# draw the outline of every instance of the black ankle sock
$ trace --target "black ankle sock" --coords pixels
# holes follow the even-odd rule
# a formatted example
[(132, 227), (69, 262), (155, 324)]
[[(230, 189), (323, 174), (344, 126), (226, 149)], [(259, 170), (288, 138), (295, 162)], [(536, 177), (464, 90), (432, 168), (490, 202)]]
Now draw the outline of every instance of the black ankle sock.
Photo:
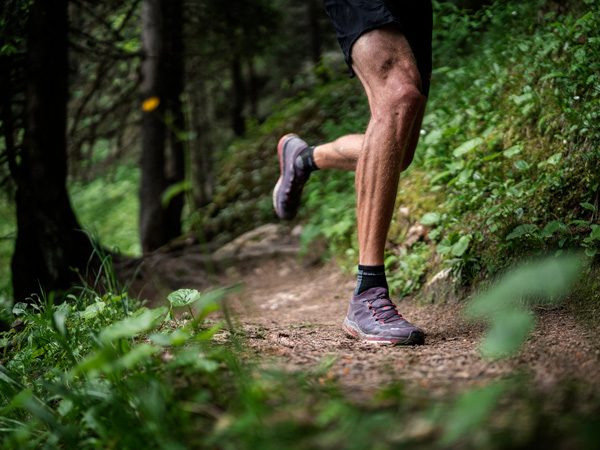
[(388, 286), (386, 278), (384, 265), (374, 266), (359, 265), (358, 266), (358, 271), (357, 286), (354, 295), (358, 295), (367, 290), (373, 287), (382, 287), (388, 290)]
[(318, 168), (313, 157), (313, 153), (315, 148), (314, 146), (310, 146), (302, 150), (298, 156), (295, 162), (295, 166), (309, 173), (319, 169)]

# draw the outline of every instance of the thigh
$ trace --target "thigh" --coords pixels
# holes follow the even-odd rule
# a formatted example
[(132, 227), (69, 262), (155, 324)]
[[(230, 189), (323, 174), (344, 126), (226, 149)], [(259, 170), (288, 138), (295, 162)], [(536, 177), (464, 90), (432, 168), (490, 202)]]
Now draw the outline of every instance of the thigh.
[(421, 92), (427, 97), (431, 70), (431, 50), (432, 12), (430, 0), (323, 0), (326, 11), (335, 27), (337, 32), (338, 39), (344, 53), (346, 61), (351, 69), (351, 76), (354, 76), (355, 52), (354, 45), (363, 35), (375, 30), (392, 26), (403, 34), (409, 45), (418, 69), (421, 80)]
[(381, 101), (386, 102), (403, 87), (414, 86), (420, 91), (422, 87), (422, 82), (417, 63), (409, 43), (403, 33), (393, 26), (386, 26), (365, 33), (357, 40), (353, 47), (353, 67), (365, 89), (372, 107), (376, 107)]

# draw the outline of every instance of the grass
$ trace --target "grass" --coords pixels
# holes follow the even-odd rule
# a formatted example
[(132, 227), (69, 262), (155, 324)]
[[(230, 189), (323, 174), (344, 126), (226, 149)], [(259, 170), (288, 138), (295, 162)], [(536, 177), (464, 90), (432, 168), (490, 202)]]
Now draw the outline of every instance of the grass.
[[(290, 373), (277, 369), (250, 349), (241, 330), (226, 321), (211, 316), (231, 290), (225, 289), (202, 293), (191, 290), (177, 291), (168, 296), (173, 307), (190, 306), (188, 320), (177, 319), (167, 307), (150, 310), (126, 295), (115, 282), (109, 257), (105, 257), (103, 297), (87, 285), (61, 305), (53, 305), (51, 295), (33, 304), (16, 304), (14, 310), (20, 324), (2, 336), (3, 351), (0, 368), (0, 431), (3, 449), (52, 448), (135, 448), (144, 447), (162, 449), (207, 447), (223, 449), (252, 448), (395, 448), (406, 446), (421, 448), (503, 448), (539, 446), (563, 449), (565, 444), (594, 449), (600, 442), (597, 392), (581, 382), (562, 384), (553, 393), (537, 392), (528, 376), (517, 374), (501, 381), (436, 398), (399, 380), (387, 386), (373, 386), (373, 398), (365, 403), (350, 402), (329, 370), (336, 359), (326, 355), (310, 369)], [(492, 317), (492, 327), (485, 344), (494, 358), (513, 354), (523, 340), (522, 332), (508, 339), (493, 332), (507, 317), (497, 312), (506, 292), (521, 295), (536, 292), (538, 302), (552, 300), (571, 285), (578, 265), (573, 258), (543, 262), (518, 271), (471, 305), (472, 313)], [(506, 304), (515, 314), (527, 314), (517, 304)], [(547, 278), (558, 280), (551, 286), (544, 282)], [(572, 275), (557, 279), (556, 272)]]
[(82, 227), (86, 230), (97, 236), (104, 247), (129, 256), (135, 256), (141, 254), (139, 234), (139, 203), (138, 194), (139, 188), (140, 168), (132, 164), (123, 164), (114, 168), (113, 172), (98, 177), (88, 182), (74, 182), (70, 184), (69, 191), (74, 209)]
[[(97, 237), (104, 248), (129, 256), (141, 255), (139, 236), (139, 202), (138, 198), (139, 184), (139, 168), (131, 165), (123, 164), (113, 171), (87, 182), (70, 182), (69, 189), (72, 205), (83, 229)], [(17, 232), (14, 203), (3, 195), (0, 199), (0, 213), (5, 220), (0, 221), (0, 309), (6, 311), (13, 303), (10, 265)]]

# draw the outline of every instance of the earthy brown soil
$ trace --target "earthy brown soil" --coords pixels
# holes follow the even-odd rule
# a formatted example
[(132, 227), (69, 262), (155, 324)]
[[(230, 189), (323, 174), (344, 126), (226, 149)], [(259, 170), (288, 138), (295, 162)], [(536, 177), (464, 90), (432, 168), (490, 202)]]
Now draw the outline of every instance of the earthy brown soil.
[[(479, 343), (485, 331), (484, 325), (467, 322), (461, 313), (464, 302), (419, 305), (413, 300), (397, 301), (399, 309), (408, 320), (424, 329), (426, 333), (425, 346), (395, 346), (363, 342), (347, 336), (341, 327), (355, 282), (354, 277), (343, 273), (332, 263), (314, 265), (300, 264), (297, 257), (298, 244), (287, 228), (270, 226), (248, 238), (243, 238), (214, 254), (213, 259), (221, 269), (215, 277), (220, 285), (243, 282), (244, 288), (227, 300), (247, 338), (249, 344), (267, 364), (276, 364), (291, 371), (315, 368), (328, 356), (336, 359), (325, 377), (335, 377), (350, 396), (359, 400), (367, 400), (375, 388), (398, 380), (424, 388), (433, 396), (443, 396), (460, 388), (482, 384), (508, 375), (517, 370), (530, 374), (541, 390), (552, 390), (558, 382), (567, 378), (579, 378), (595, 386), (600, 385), (600, 347), (596, 330), (583, 327), (566, 307), (537, 311), (538, 325), (520, 354), (508, 360), (494, 362), (482, 358), (479, 351)], [(196, 246), (178, 251), (152, 255), (147, 261), (135, 284), (139, 288), (153, 278), (154, 284), (144, 290), (156, 299), (164, 295), (155, 285), (163, 286), (164, 292), (182, 287), (204, 289), (209, 285), (204, 259)], [(228, 339), (225, 331), (217, 339)]]

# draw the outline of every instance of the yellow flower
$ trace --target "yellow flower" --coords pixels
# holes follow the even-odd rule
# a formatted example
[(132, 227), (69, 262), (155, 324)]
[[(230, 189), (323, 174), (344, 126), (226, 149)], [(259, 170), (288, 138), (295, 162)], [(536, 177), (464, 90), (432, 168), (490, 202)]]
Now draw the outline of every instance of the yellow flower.
[(153, 111), (153, 110), (157, 108), (160, 103), (160, 99), (158, 97), (154, 96), (150, 97), (143, 102), (142, 105), (142, 109), (147, 112)]

